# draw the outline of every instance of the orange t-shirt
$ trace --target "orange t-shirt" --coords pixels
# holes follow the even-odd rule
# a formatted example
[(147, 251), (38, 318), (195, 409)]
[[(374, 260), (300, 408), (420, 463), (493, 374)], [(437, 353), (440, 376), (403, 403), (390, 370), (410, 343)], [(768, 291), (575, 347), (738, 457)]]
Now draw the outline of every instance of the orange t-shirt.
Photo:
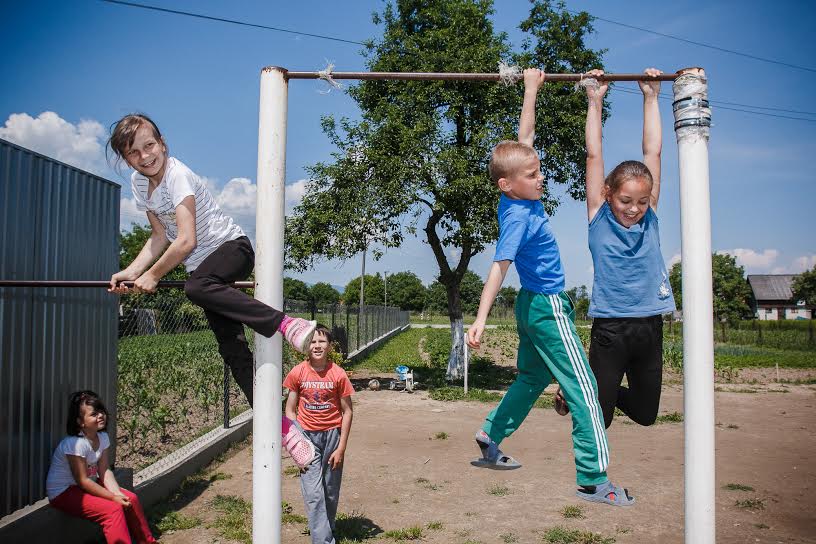
[(314, 431), (323, 431), (340, 427), (342, 422), (342, 415), (340, 402), (341, 398), (353, 395), (353, 387), (345, 371), (330, 360), (326, 369), (320, 372), (315, 371), (307, 360), (294, 367), (288, 374), (282, 385), (299, 395), (298, 408), (298, 421), (305, 430)]

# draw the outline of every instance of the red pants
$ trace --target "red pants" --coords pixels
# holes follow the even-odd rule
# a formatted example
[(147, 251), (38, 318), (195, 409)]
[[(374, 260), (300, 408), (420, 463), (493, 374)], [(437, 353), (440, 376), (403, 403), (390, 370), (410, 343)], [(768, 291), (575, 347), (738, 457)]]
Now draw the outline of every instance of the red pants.
[(134, 542), (140, 544), (150, 544), (156, 542), (150, 530), (137, 495), (123, 488), (120, 490), (131, 500), (131, 507), (126, 509), (117, 503), (85, 492), (74, 484), (50, 502), (52, 506), (70, 515), (89, 520), (101, 525), (105, 537), (108, 544), (130, 544)]

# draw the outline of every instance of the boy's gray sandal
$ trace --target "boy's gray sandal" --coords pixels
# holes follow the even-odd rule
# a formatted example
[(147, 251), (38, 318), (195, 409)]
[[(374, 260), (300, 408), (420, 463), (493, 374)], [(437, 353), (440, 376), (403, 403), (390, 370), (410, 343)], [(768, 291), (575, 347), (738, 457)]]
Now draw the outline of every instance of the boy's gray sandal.
[(585, 493), (580, 490), (575, 491), (578, 497), (591, 502), (596, 502), (608, 504), (616, 506), (630, 506), (635, 503), (635, 499), (628, 494), (628, 490), (615, 485), (608, 481), (603, 484), (596, 486), (595, 494)]
[(499, 454), (493, 461), (482, 457), (471, 461), (471, 465), (481, 468), (487, 468), (495, 470), (511, 470), (521, 468), (521, 464), (510, 456), (499, 452)]
[(496, 470), (510, 470), (520, 468), (522, 465), (512, 457), (503, 453), (495, 442), (488, 437), (483, 431), (477, 431), (475, 439), (482, 453), (482, 457), (474, 460), (470, 463), (474, 466), (482, 468), (488, 468)]

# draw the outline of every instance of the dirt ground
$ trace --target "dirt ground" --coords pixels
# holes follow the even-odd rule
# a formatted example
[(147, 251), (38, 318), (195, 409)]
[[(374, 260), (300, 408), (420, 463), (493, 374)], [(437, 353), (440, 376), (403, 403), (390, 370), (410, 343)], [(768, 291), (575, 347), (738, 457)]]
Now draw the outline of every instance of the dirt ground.
[[(475, 402), (440, 402), (429, 399), (426, 392), (360, 391), (354, 397), (354, 420), (346, 460), (339, 512), (363, 516), (378, 535), (375, 541), (390, 542), (383, 532), (416, 526), (423, 527), (421, 543), (543, 543), (546, 532), (556, 526), (591, 531), (620, 543), (683, 543), (683, 423), (664, 423), (645, 428), (618, 417), (608, 432), (611, 451), (610, 477), (628, 488), (638, 502), (630, 509), (585, 503), (576, 497), (570, 436), (571, 422), (550, 409), (534, 409), (519, 431), (504, 442), (502, 447), (525, 465), (516, 471), (491, 471), (470, 466), (469, 461), (479, 454), (472, 437), (492, 405)], [(716, 522), (718, 543), (816, 543), (816, 502), (811, 494), (816, 484), (814, 409), (816, 389), (814, 385), (736, 384), (719, 387), (716, 396)], [(163, 534), (160, 541), (167, 544), (230, 542), (208, 525), (216, 516), (209, 504), (216, 494), (235, 495), (251, 500), (251, 447), (247, 446), (211, 469), (229, 474), (233, 477), (212, 482), (178, 512), (204, 520), (197, 528)], [(283, 497), (299, 515), (304, 513), (297, 476), (283, 475)], [(660, 413), (682, 412), (682, 386), (672, 384), (665, 386)], [(308, 544), (303, 522), (283, 525), (283, 543)], [(568, 505), (581, 506), (583, 517), (566, 519), (561, 511)], [(727, 483), (753, 487), (753, 491), (726, 490)], [(440, 522), (436, 529), (427, 528), (430, 522)]]

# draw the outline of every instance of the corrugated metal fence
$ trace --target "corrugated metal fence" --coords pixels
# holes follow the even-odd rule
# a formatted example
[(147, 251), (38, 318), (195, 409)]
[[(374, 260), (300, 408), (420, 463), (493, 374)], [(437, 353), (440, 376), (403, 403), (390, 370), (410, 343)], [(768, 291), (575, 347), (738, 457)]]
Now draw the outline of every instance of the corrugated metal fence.
[[(117, 300), (102, 289), (36, 288), (0, 288), (0, 516), (43, 498), (46, 473), (54, 447), (64, 435), (68, 394), (76, 389), (94, 389), (105, 399), (111, 411), (115, 411), (116, 385)], [(111, 182), (4, 141), (0, 141), (0, 279), (65, 279), (108, 278), (117, 268), (120, 187)], [(109, 431), (115, 444), (115, 416), (113, 412)]]

